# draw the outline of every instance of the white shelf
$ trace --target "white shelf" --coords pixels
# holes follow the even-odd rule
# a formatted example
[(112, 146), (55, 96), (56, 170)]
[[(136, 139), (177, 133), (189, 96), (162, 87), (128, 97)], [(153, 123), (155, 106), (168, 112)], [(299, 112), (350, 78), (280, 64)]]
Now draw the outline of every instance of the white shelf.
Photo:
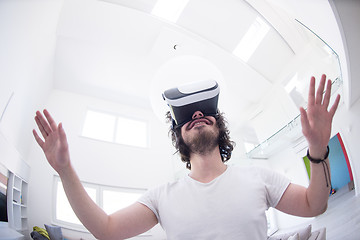
[(8, 203), (8, 215), (9, 227), (14, 229), (19, 232), (23, 232), (28, 230), (27, 206), (28, 183), (24, 180), (15, 174), (10, 172), (9, 176), (8, 189), (9, 192), (7, 201)]

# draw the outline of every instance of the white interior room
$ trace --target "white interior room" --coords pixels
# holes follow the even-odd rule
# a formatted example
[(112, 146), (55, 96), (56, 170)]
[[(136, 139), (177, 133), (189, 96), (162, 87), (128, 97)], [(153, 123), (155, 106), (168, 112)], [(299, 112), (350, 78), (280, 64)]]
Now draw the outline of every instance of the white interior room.
[[(44, 228), (44, 224), (60, 226), (65, 239), (95, 239), (85, 229), (75, 222), (67, 222), (68, 213), (61, 212), (59, 176), (47, 162), (43, 153), (35, 141), (31, 131), (37, 127), (34, 120), (36, 110), (48, 109), (56, 121), (63, 123), (69, 143), (72, 162), (81, 180), (101, 206), (106, 205), (106, 192), (142, 193), (147, 189), (188, 174), (185, 165), (177, 155), (168, 135), (169, 125), (165, 120), (167, 107), (161, 96), (162, 91), (179, 84), (200, 80), (215, 79), (220, 85), (219, 110), (224, 112), (236, 147), (228, 164), (260, 165), (283, 173), (296, 183), (306, 186), (309, 182), (303, 158), (306, 154), (307, 144), (302, 134), (299, 119), (299, 107), (306, 107), (310, 76), (315, 76), (318, 81), (324, 72), (332, 81), (333, 101), (337, 93), (342, 96), (333, 122), (332, 137), (339, 133), (345, 147), (352, 176), (353, 190), (347, 186), (330, 197), (328, 211), (317, 218), (298, 218), (275, 211), (269, 214), (271, 231), (283, 231), (312, 224), (313, 229), (326, 228), (327, 239), (354, 239), (356, 230), (360, 230), (360, 214), (352, 215), (353, 208), (360, 207), (359, 193), (360, 179), (360, 150), (357, 144), (360, 133), (360, 49), (358, 45), (360, 41), (360, 2), (355, 0), (197, 0), (175, 1), (142, 0), (1, 0), (0, 5), (0, 165), (9, 178), (13, 177), (21, 182), (20, 211), (8, 202), (8, 221), (5, 225), (28, 238), (35, 225)], [(91, 112), (104, 120), (98, 133), (86, 131)], [(167, 239), (160, 225), (135, 239)], [(116, 129), (122, 119), (134, 120), (143, 127), (131, 127), (130, 122), (125, 130)], [(116, 135), (130, 130), (123, 141)], [(0, 239), (14, 239), (1, 237), (7, 227), (1, 227)], [(145, 134), (141, 143), (137, 134)], [(339, 200), (341, 194), (347, 198)]]

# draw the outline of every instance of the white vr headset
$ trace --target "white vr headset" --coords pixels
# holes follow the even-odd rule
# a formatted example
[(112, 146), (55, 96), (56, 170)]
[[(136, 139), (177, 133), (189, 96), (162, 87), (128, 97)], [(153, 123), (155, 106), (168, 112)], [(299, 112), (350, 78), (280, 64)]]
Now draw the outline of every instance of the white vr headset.
[(177, 128), (182, 126), (186, 123), (192, 120), (192, 116), (196, 111), (200, 111), (206, 116), (216, 116), (218, 113), (218, 98), (220, 90), (218, 85), (215, 80), (207, 80), (205, 81), (195, 82), (166, 90), (162, 95), (167, 104), (170, 108), (170, 111), (173, 122), (172, 123), (172, 128)]

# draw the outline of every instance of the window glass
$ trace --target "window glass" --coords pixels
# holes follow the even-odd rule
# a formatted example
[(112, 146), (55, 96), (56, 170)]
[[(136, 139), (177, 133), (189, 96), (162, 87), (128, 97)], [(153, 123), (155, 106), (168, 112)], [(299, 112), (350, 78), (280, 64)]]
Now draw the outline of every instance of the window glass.
[[(86, 191), (92, 200), (99, 206), (108, 214), (114, 213), (118, 210), (128, 206), (136, 202), (139, 198), (145, 191), (145, 189), (137, 189), (114, 187), (90, 183), (82, 183)], [(54, 198), (55, 202), (54, 204), (55, 208), (54, 213), (55, 213), (54, 220), (58, 225), (68, 227), (68, 228), (82, 231), (86, 231), (82, 224), (73, 211), (67, 198), (63, 188), (61, 180), (58, 176), (54, 176), (54, 186), (56, 189), (56, 195)]]
[(88, 137), (100, 140), (107, 141), (111, 141), (112, 143), (114, 136), (114, 131), (116, 119), (116, 117), (112, 115), (104, 113), (89, 110), (86, 115), (85, 122), (83, 127), (82, 136)]
[(86, 115), (82, 133), (82, 136), (104, 141), (111, 142), (133, 146), (145, 148), (148, 146), (147, 126), (147, 122), (118, 116), (110, 114), (89, 110)]
[(103, 193), (103, 208), (106, 213), (109, 214), (113, 213), (120, 209), (128, 206), (132, 204), (137, 201), (137, 200), (142, 194), (143, 193), (133, 192), (127, 192), (108, 190), (104, 190)]
[(142, 147), (147, 147), (147, 126), (146, 122), (130, 119), (126, 118), (118, 117), (117, 126), (116, 137), (115, 142), (128, 145)]
[[(55, 218), (58, 220), (74, 224), (78, 224), (81, 225), (81, 223), (73, 211), (70, 205), (64, 191), (62, 184), (60, 180), (58, 180), (57, 183), (56, 204), (56, 214)], [(96, 202), (96, 188), (92, 187), (85, 186), (85, 189), (88, 194), (92, 200)]]

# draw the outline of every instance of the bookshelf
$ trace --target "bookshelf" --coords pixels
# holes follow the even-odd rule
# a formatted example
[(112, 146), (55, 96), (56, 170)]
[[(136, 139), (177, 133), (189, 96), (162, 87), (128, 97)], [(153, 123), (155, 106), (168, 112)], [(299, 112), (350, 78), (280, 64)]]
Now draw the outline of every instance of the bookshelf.
[(7, 203), (8, 223), (4, 224), (7, 226), (0, 226), (0, 239), (12, 240), (13, 239), (25, 239), (25, 236), (29, 236), (28, 207), (28, 182), (30, 171), (30, 167), (23, 158), (16, 148), (6, 137), (3, 133), (0, 125), (0, 164), (4, 166), (8, 170), (7, 193)]
[(23, 179), (10, 171), (9, 177), (8, 188), (8, 197), (7, 201), (8, 215), (9, 227), (14, 229), (20, 233), (27, 233), (28, 229), (27, 203), (28, 201), (28, 183)]

